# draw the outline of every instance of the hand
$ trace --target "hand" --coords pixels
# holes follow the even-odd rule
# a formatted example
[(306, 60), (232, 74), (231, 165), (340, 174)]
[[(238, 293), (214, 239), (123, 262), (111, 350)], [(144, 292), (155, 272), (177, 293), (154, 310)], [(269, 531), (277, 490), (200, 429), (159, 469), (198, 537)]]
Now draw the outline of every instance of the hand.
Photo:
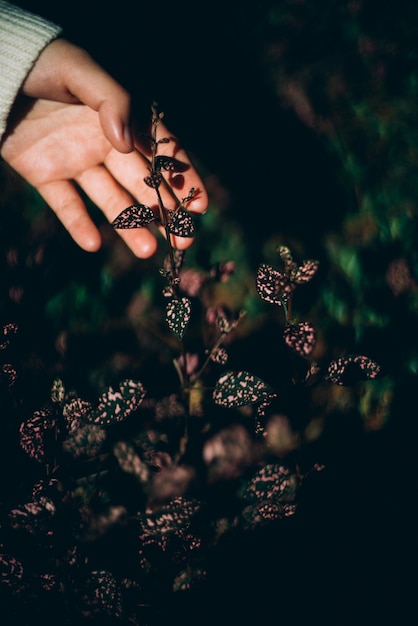
[[(101, 236), (88, 213), (77, 186), (101, 209), (110, 222), (123, 210), (136, 202), (156, 207), (156, 193), (143, 180), (149, 173), (147, 162), (140, 154), (148, 151), (139, 137), (132, 137), (130, 129), (130, 95), (90, 57), (87, 52), (62, 39), (57, 39), (46, 47), (23, 85), (23, 94), (14, 113), (11, 126), (2, 144), (0, 153), (3, 159), (36, 189), (55, 213), (76, 242), (86, 251), (97, 251), (101, 245)], [(187, 196), (192, 187), (197, 191), (188, 209), (199, 214), (207, 210), (208, 200), (204, 185), (185, 152), (162, 122), (158, 126), (158, 138), (170, 137), (169, 143), (160, 144), (158, 153), (173, 157), (184, 164), (184, 171), (175, 177), (175, 193), (180, 199)], [(147, 258), (157, 250), (157, 239), (147, 228), (117, 231), (137, 257)], [(166, 209), (174, 209), (177, 205), (174, 196), (162, 185), (160, 189)], [(173, 244), (180, 249), (188, 248), (193, 239), (174, 237)]]

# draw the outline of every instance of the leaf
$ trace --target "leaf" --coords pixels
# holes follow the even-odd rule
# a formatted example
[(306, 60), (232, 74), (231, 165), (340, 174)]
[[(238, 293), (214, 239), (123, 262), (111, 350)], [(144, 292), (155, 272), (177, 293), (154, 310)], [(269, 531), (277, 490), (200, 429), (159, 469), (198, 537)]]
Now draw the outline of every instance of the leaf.
[(262, 263), (257, 270), (256, 283), (256, 288), (260, 298), (272, 304), (281, 304), (281, 300), (294, 290), (295, 286), (292, 284), (284, 273), (275, 269), (269, 265)]
[(59, 378), (58, 378), (53, 381), (53, 382), (51, 390), (51, 398), (52, 402), (60, 404), (64, 401), (65, 397), (65, 389), (63, 381)]
[(34, 412), (32, 416), (27, 420), (21, 423), (19, 431), (20, 435), (20, 445), (25, 452), (32, 458), (40, 462), (46, 457), (46, 440), (48, 436), (56, 426), (56, 419), (50, 409), (42, 409)]
[(161, 155), (155, 157), (155, 169), (158, 171), (162, 170), (167, 171), (178, 172), (183, 171), (187, 169), (187, 165), (178, 160), (173, 157), (165, 156)]
[(9, 387), (11, 387), (15, 382), (17, 377), (17, 373), (15, 368), (9, 363), (6, 363), (2, 365), (1, 369), (1, 373), (5, 378)]
[[(182, 267), (184, 262), (185, 256), (185, 251), (183, 250), (173, 249), (174, 268), (176, 273), (178, 273)], [(166, 275), (170, 275), (172, 270), (171, 265), (171, 256), (167, 254), (164, 260), (163, 269), (163, 273)]]
[(213, 362), (224, 365), (227, 363), (228, 359), (228, 354), (224, 348), (220, 347), (210, 354), (210, 358)]
[(148, 467), (140, 458), (137, 453), (133, 444), (129, 442), (119, 441), (113, 446), (113, 452), (121, 468), (125, 472), (136, 475), (142, 483), (146, 483), (149, 478), (149, 471)]
[(290, 469), (279, 463), (270, 463), (259, 469), (247, 482), (244, 482), (240, 489), (240, 497), (245, 501), (249, 503), (255, 503), (265, 501), (274, 498), (284, 503), (294, 501), (300, 484), (298, 477)]
[(139, 382), (128, 379), (120, 383), (119, 389), (115, 390), (111, 387), (101, 395), (97, 409), (86, 415), (84, 419), (88, 422), (101, 425), (121, 422), (139, 407), (145, 395), (145, 390), (141, 382)]
[(122, 612), (122, 603), (120, 590), (117, 581), (111, 572), (104, 570), (94, 570), (86, 580), (83, 589), (83, 599), (85, 603), (84, 611), (89, 618), (95, 615), (101, 615), (104, 622), (103, 616), (109, 616), (113, 618), (119, 618)]
[(366, 356), (358, 355), (348, 355), (330, 362), (328, 369), (328, 375), (330, 380), (334, 383), (340, 385), (349, 385), (364, 379), (373, 379), (377, 378), (381, 371), (381, 367), (375, 362)]
[(308, 282), (315, 274), (319, 266), (318, 261), (312, 260), (307, 260), (298, 266), (293, 262), (289, 249), (283, 246), (279, 249), (286, 271), (284, 272), (275, 269), (271, 266), (264, 263), (259, 266), (256, 279), (256, 287), (260, 298), (270, 303), (280, 305), (296, 287), (298, 285)]
[(148, 186), (155, 189), (158, 188), (163, 180), (163, 175), (159, 172), (152, 172), (150, 175), (144, 178), (144, 181), (146, 184)]
[(10, 341), (10, 336), (14, 335), (17, 333), (18, 327), (16, 323), (12, 322), (13, 323), (8, 323), (4, 325), (2, 330), (3, 334), (3, 341), (0, 342), (0, 349), (4, 349), (9, 345)]
[(308, 322), (303, 322), (296, 324), (290, 324), (285, 327), (283, 334), (286, 345), (302, 357), (307, 357), (311, 354), (316, 342), (316, 332), (314, 327)]
[(8, 514), (8, 520), (12, 528), (19, 529), (25, 529), (28, 533), (33, 534), (37, 532), (47, 533), (51, 536), (53, 533), (51, 526), (51, 520), (56, 512), (56, 507), (52, 499), (43, 496), (38, 499), (18, 505), (17, 507), (10, 510)]
[(315, 260), (304, 260), (302, 264), (297, 267), (292, 269), (290, 273), (290, 280), (297, 284), (302, 284), (310, 281), (317, 271), (319, 267), (319, 262)]
[(191, 310), (191, 303), (189, 299), (184, 296), (181, 300), (177, 299), (173, 299), (167, 303), (166, 310), (166, 320), (170, 329), (177, 338), (182, 339), (183, 336), (190, 320)]
[(0, 566), (2, 578), (1, 579), (3, 585), (11, 587), (19, 587), (24, 574), (24, 568), (22, 563), (18, 559), (6, 552), (2, 548), (2, 552), (0, 552)]
[(243, 509), (237, 523), (244, 529), (253, 529), (271, 523), (276, 520), (295, 515), (298, 491), (300, 487), (300, 482), (297, 476), (280, 464), (269, 464), (262, 468), (246, 483), (245, 482), (239, 491), (243, 501), (249, 503)]
[(243, 406), (263, 401), (266, 397), (275, 395), (273, 389), (258, 377), (246, 371), (229, 371), (220, 377), (215, 386), (213, 393), (213, 399), (216, 404), (229, 408)]
[(171, 214), (171, 218), (168, 224), (168, 229), (171, 234), (176, 235), (182, 237), (193, 237), (195, 233), (195, 228), (192, 216), (186, 209), (180, 207), (177, 211)]
[(145, 513), (138, 513), (136, 517), (140, 521), (143, 533), (140, 537), (141, 540), (151, 536), (159, 540), (161, 537), (180, 532), (182, 536), (191, 524), (192, 520), (199, 511), (201, 507), (199, 500), (182, 496), (173, 497), (167, 504), (162, 505), (154, 510), (151, 510)]
[(107, 436), (106, 430), (96, 424), (79, 424), (77, 428), (71, 430), (68, 436), (63, 442), (63, 449), (66, 453), (71, 455), (76, 460), (83, 460), (95, 458), (101, 453)]
[(90, 413), (93, 409), (93, 405), (89, 402), (76, 397), (68, 400), (63, 406), (63, 416), (66, 422), (67, 428), (70, 433), (78, 429), (80, 425), (81, 420)]
[(288, 247), (281, 245), (277, 250), (280, 256), (281, 260), (283, 264), (286, 275), (288, 275), (292, 269), (297, 267), (296, 263), (293, 259), (293, 255)]
[(155, 218), (154, 214), (151, 208), (142, 204), (134, 204), (124, 210), (115, 218), (111, 224), (114, 229), (130, 229), (142, 227), (153, 221)]

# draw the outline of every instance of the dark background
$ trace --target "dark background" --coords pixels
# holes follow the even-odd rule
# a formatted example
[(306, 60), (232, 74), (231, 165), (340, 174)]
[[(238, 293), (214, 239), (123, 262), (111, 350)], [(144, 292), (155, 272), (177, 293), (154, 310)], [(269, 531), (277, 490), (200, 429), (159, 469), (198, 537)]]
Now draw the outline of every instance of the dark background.
[[(268, 3), (246, 2), (166, 3), (120, 2), (108, 4), (76, 1), (63, 3), (23, 2), (19, 4), (64, 26), (63, 36), (88, 49), (93, 56), (133, 94), (135, 114), (146, 119), (151, 102), (156, 99), (166, 114), (166, 123), (205, 171), (214, 172), (232, 195), (231, 212), (249, 230), (249, 248), (261, 246), (266, 229), (298, 234), (314, 254), (324, 225), (341, 220), (341, 198), (334, 174), (334, 165), (318, 138), (292, 115), (280, 108), (275, 94), (266, 82), (259, 56), (262, 46), (257, 33), (257, 17)], [(413, 576), (409, 573), (415, 548), (414, 507), (409, 490), (411, 461), (409, 447), (393, 454), (388, 432), (368, 437), (340, 423), (336, 437), (346, 437), (346, 456), (328, 455), (328, 474), (307, 484), (296, 519), (263, 533), (247, 544), (226, 545), (213, 561), (214, 573), (208, 594), (179, 609), (185, 623), (260, 623), (269, 619), (275, 624), (311, 622), (337, 624), (387, 623), (404, 624), (414, 601)]]
[(267, 81), (261, 57), (264, 45), (259, 30), (259, 21), (271, 3), (246, 0), (242, 2), (127, 2), (105, 5), (101, 3), (76, 0), (68, 3), (24, 2), (19, 3), (63, 26), (63, 36), (84, 47), (116, 78), (129, 90), (133, 97), (135, 115), (141, 120), (148, 120), (152, 101), (157, 101), (164, 112), (167, 126), (175, 133), (203, 171), (215, 173), (231, 195), (231, 215), (250, 228), (252, 237), (265, 237), (266, 228), (282, 230), (306, 239), (306, 243), (314, 255), (324, 224), (338, 224), (343, 206), (334, 173), (335, 166), (318, 137), (291, 113), (280, 108), (276, 95)]

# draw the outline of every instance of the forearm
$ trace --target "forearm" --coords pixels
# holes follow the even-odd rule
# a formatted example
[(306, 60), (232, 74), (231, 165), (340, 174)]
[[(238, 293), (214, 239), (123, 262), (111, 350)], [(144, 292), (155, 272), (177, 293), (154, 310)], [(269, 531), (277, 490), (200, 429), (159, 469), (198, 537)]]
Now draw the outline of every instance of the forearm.
[(61, 34), (62, 28), (36, 15), (4, 1), (0, 0), (0, 141), (5, 131), (8, 118), (14, 102), (22, 85), (41, 52), (50, 42)]

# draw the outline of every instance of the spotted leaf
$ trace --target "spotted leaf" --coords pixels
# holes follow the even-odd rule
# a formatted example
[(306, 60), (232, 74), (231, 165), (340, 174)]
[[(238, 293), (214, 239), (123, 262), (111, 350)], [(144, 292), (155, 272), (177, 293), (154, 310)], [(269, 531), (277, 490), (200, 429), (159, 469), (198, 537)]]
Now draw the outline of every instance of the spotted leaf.
[(165, 275), (170, 275), (172, 271), (171, 262), (173, 257), (174, 262), (174, 268), (177, 274), (179, 272), (183, 265), (185, 257), (185, 251), (183, 250), (174, 249), (172, 258), (169, 254), (165, 256), (162, 272)]
[(175, 213), (171, 213), (171, 217), (168, 224), (168, 229), (171, 234), (176, 235), (182, 237), (193, 237), (195, 233), (195, 228), (192, 216), (186, 209), (180, 207)]
[(155, 218), (154, 214), (151, 208), (142, 204), (134, 204), (124, 210), (115, 218), (111, 224), (114, 229), (130, 229), (142, 227), (152, 222)]
[(228, 359), (228, 354), (224, 348), (220, 347), (210, 354), (210, 359), (216, 363), (218, 363), (224, 365), (227, 363)]
[(4, 552), (2, 546), (2, 550), (0, 553), (0, 562), (1, 580), (3, 585), (11, 587), (19, 588), (24, 574), (24, 568), (22, 563), (18, 559), (6, 552)]
[(65, 388), (63, 381), (59, 377), (53, 381), (51, 389), (51, 398), (52, 402), (60, 404), (60, 403), (64, 402), (66, 393)]
[(88, 402), (77, 397), (75, 398), (71, 398), (63, 404), (63, 415), (66, 422), (67, 428), (69, 433), (71, 433), (78, 429), (81, 423), (82, 419), (90, 413), (93, 409), (92, 403)]
[(268, 464), (256, 472), (248, 481), (243, 483), (240, 492), (243, 502), (248, 504), (242, 510), (238, 522), (243, 529), (253, 529), (283, 518), (292, 516), (296, 511), (297, 496), (300, 488), (300, 481), (297, 476), (285, 467), (279, 464)]
[(145, 177), (144, 180), (147, 186), (148, 186), (155, 189), (158, 188), (163, 180), (163, 175), (159, 172), (155, 171), (150, 174), (150, 175)]
[(166, 171), (179, 172), (184, 170), (187, 166), (183, 163), (172, 157), (162, 155), (160, 156), (156, 156), (155, 161), (155, 169), (158, 171), (162, 170)]
[(3, 364), (0, 371), (6, 380), (9, 387), (11, 387), (15, 382), (17, 377), (17, 373), (15, 368), (9, 363), (4, 363), (6, 364)]
[(292, 268), (290, 275), (290, 280), (297, 284), (302, 284), (310, 281), (317, 271), (319, 267), (319, 262), (315, 260), (304, 260), (302, 264), (296, 267)]
[(189, 299), (185, 297), (181, 299), (173, 299), (168, 302), (166, 308), (166, 320), (170, 329), (177, 338), (181, 339), (183, 336), (190, 320), (191, 312), (191, 303)]
[(3, 326), (2, 333), (2, 338), (0, 333), (0, 337), (1, 341), (0, 342), (0, 349), (4, 349), (9, 345), (11, 336), (15, 335), (17, 333), (18, 327), (16, 323), (12, 322), (13, 323), (8, 323)]
[(84, 460), (93, 458), (98, 456), (101, 452), (107, 436), (106, 430), (99, 425), (91, 424), (79, 424), (77, 428), (71, 430), (66, 438), (63, 442), (63, 450), (77, 460)]
[(303, 322), (296, 324), (290, 324), (285, 327), (283, 335), (286, 345), (302, 357), (307, 357), (311, 354), (316, 342), (316, 332), (314, 327), (308, 322)]
[(366, 356), (358, 355), (348, 355), (334, 360), (329, 364), (328, 371), (328, 376), (331, 381), (339, 385), (349, 385), (364, 379), (373, 379), (377, 378), (381, 371), (381, 367), (375, 362)]
[(56, 426), (56, 419), (52, 412), (48, 409), (42, 409), (34, 412), (29, 419), (21, 423), (19, 431), (20, 433), (20, 444), (24, 451), (32, 458), (40, 462), (47, 456), (48, 443), (52, 442), (54, 437), (53, 432)]
[(113, 451), (115, 456), (118, 461), (121, 468), (124, 472), (130, 473), (135, 475), (139, 478), (141, 482), (145, 484), (149, 478), (149, 467), (141, 459), (137, 453), (132, 443), (123, 441), (119, 441), (114, 446)]
[(105, 570), (94, 570), (86, 580), (83, 589), (84, 613), (90, 618), (98, 615), (103, 616), (107, 616), (113, 619), (119, 618), (122, 612), (122, 607), (121, 594), (117, 582), (112, 573)]
[(121, 382), (118, 389), (114, 390), (111, 386), (101, 395), (96, 409), (85, 415), (84, 420), (91, 423), (102, 425), (121, 422), (139, 407), (145, 395), (145, 390), (141, 382), (139, 382), (128, 379)]
[(274, 390), (262, 380), (256, 376), (246, 371), (229, 371), (220, 377), (215, 386), (213, 394), (213, 399), (216, 404), (229, 408), (243, 406), (260, 402), (264, 400), (269, 396), (274, 396)]
[(289, 274), (291, 270), (297, 267), (297, 263), (293, 260), (293, 256), (290, 250), (287, 246), (278, 246), (278, 252), (280, 256), (286, 275), (290, 275)]
[(287, 296), (295, 289), (295, 285), (292, 284), (284, 273), (275, 269), (267, 264), (261, 264), (258, 269), (256, 279), (256, 289), (261, 299), (272, 304), (276, 304), (280, 305), (282, 300)]

